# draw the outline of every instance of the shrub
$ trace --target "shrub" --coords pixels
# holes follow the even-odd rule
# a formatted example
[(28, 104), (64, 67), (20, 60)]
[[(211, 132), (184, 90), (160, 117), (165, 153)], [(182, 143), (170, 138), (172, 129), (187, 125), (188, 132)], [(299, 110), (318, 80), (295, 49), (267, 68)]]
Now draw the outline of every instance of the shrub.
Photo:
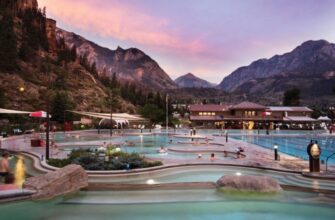
[(71, 164), (71, 160), (69, 159), (49, 159), (48, 162), (48, 164), (52, 166), (61, 168), (67, 165)]

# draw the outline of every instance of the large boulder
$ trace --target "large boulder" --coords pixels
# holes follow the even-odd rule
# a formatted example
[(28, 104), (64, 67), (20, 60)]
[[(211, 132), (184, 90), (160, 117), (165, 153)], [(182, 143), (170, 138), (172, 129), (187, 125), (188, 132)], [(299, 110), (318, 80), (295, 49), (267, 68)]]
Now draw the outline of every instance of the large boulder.
[(27, 179), (23, 186), (26, 189), (33, 190), (37, 192), (32, 195), (32, 199), (38, 200), (51, 199), (57, 196), (63, 195), (69, 193), (74, 192), (80, 189), (88, 186), (88, 177), (86, 172), (81, 166), (72, 164), (67, 166), (56, 171), (50, 172), (44, 175), (33, 177)]
[(282, 189), (279, 184), (278, 181), (270, 177), (264, 176), (241, 175), (240, 176), (236, 175), (235, 175), (228, 175), (221, 177), (216, 183), (218, 188), (220, 188), (226, 190), (244, 191), (259, 192), (278, 192), (282, 190)]

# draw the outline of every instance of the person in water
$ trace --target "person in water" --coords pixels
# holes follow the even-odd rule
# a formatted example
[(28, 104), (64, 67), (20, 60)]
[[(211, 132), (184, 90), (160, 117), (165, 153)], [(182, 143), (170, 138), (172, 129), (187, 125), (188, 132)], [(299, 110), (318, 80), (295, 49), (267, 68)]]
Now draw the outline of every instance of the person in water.
[(2, 177), (6, 177), (9, 173), (9, 164), (8, 160), (9, 154), (8, 152), (4, 152), (2, 155), (2, 158), (0, 162), (0, 176)]
[(213, 161), (216, 159), (215, 156), (215, 154), (213, 153), (211, 153), (210, 160)]
[(9, 190), (18, 189), (18, 188), (15, 184), (15, 178), (13, 174), (9, 173), (5, 178), (5, 182), (4, 183), (6, 184), (0, 184), (0, 191), (3, 190)]

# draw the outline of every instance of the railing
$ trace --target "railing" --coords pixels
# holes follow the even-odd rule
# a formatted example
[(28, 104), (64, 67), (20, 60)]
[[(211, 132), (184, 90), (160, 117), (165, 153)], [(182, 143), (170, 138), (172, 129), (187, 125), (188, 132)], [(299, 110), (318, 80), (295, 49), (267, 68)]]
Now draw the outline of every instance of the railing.
[(326, 173), (328, 170), (328, 159), (329, 159), (333, 156), (335, 155), (335, 151), (334, 153), (327, 157), (326, 160)]

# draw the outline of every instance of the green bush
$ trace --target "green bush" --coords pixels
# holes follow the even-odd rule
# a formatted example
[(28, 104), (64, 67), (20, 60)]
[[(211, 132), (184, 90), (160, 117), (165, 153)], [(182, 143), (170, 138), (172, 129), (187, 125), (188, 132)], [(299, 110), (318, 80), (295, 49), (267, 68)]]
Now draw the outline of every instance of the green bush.
[(149, 162), (151, 161), (146, 161), (144, 157), (137, 153), (126, 153), (121, 151), (110, 154), (108, 161), (105, 161), (105, 158), (98, 158), (98, 152), (93, 152), (89, 150), (84, 150), (80, 149), (78, 150), (73, 150), (70, 154), (68, 159), (51, 159), (48, 161), (49, 165), (57, 167), (63, 167), (69, 164), (77, 164), (82, 166), (86, 170), (118, 170), (131, 169), (144, 168), (158, 166), (162, 165), (162, 161), (157, 161)]
[(71, 160), (69, 159), (49, 159), (48, 162), (48, 164), (55, 167), (59, 167), (60, 168), (65, 166), (71, 164)]

